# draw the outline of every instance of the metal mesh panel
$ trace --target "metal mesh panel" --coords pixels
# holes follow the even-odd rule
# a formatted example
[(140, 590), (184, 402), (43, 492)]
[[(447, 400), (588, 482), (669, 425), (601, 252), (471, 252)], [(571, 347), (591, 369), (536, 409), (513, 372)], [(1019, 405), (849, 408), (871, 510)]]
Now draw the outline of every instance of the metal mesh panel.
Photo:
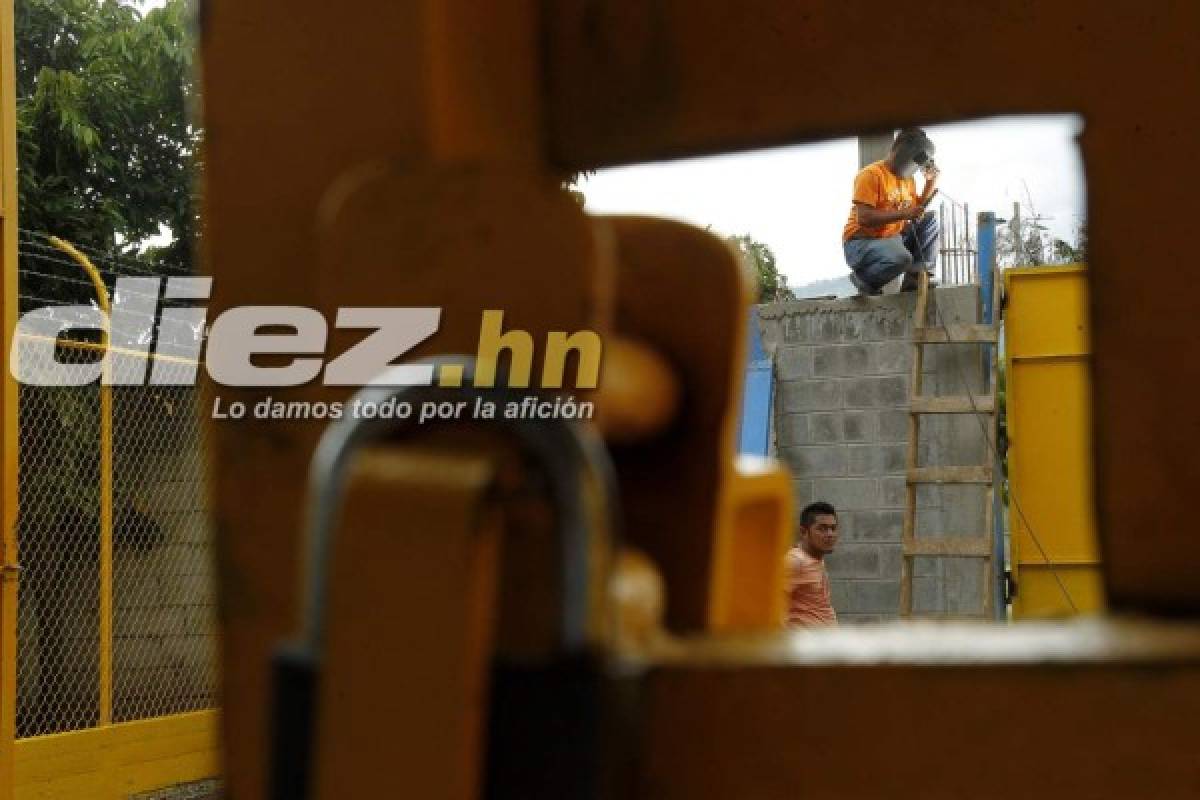
[[(20, 388), (18, 549), (22, 568), (18, 593), (18, 736), (26, 737), (208, 708), (214, 706), (215, 664), (214, 588), (210, 529), (204, 493), (203, 440), (196, 389), (192, 386), (101, 386)], [(53, 304), (79, 304), (90, 287), (80, 268), (35, 237), (21, 241), (21, 311)], [(18, 339), (16, 351), (25, 369), (50, 369), (50, 357), (64, 364), (97, 363), (104, 350), (96, 343)], [(179, 359), (157, 360), (159, 374), (176, 372), (185, 384), (195, 365)], [(129, 271), (94, 257), (111, 291), (116, 273)], [(111, 493), (103, 491), (106, 462), (112, 478)], [(109, 438), (102, 421), (109, 407)]]
[[(93, 385), (77, 388), (21, 386), (19, 397), (19, 479), (18, 542), (22, 570), (18, 587), (17, 726), (20, 737), (91, 727), (98, 722), (99, 579), (98, 574), (99, 518), (99, 387)], [(95, 360), (96, 353), (58, 347), (58, 359), (66, 364)], [(17, 356), (31, 363), (34, 349), (19, 342)]]
[(117, 507), (114, 522), (114, 721), (122, 721), (202, 709), (213, 705), (214, 626), (214, 584), (210, 553), (210, 535), (204, 494), (201, 434), (195, 389), (183, 387), (126, 387), (117, 389), (114, 398), (114, 485)]

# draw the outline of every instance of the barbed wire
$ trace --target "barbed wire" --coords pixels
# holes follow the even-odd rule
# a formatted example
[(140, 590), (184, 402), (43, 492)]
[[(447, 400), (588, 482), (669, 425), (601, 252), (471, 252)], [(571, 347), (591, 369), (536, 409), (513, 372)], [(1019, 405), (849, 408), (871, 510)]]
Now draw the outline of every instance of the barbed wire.
[[(177, 276), (186, 277), (195, 273), (185, 265), (166, 261), (158, 262), (153, 266), (137, 261), (130, 255), (107, 251), (88, 245), (82, 245), (72, 242), (76, 248), (106, 265), (96, 264), (98, 269), (117, 272), (118, 268), (151, 276)], [(52, 234), (19, 227), (18, 250), (24, 236), (24, 244), (53, 253), (61, 252), (47, 242)]]

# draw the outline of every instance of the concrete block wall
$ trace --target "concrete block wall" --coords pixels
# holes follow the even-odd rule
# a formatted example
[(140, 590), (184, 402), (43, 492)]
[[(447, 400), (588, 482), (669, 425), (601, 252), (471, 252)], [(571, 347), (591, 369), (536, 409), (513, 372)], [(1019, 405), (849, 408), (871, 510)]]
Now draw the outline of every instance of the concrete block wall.
[[(802, 301), (761, 306), (759, 312), (765, 346), (775, 362), (777, 382), (773, 425), (774, 451), (792, 470), (797, 512), (810, 501), (825, 500), (838, 508), (842, 534), (838, 549), (828, 560), (835, 609), (844, 623), (884, 621), (898, 615), (906, 469), (914, 294), (906, 293), (870, 298)], [(913, 600), (916, 612), (973, 613), (980, 611), (987, 586), (981, 559), (918, 558)], [(918, 496), (917, 536), (984, 534), (986, 490), (978, 486), (921, 486)], [(979, 419), (972, 415), (923, 415), (918, 454), (922, 466), (981, 465), (989, 453)], [(925, 345), (923, 394), (954, 395), (985, 392), (982, 348), (977, 345)], [(935, 303), (944, 322), (977, 322), (979, 310), (976, 286), (937, 288), (931, 295), (930, 321), (936, 321)]]

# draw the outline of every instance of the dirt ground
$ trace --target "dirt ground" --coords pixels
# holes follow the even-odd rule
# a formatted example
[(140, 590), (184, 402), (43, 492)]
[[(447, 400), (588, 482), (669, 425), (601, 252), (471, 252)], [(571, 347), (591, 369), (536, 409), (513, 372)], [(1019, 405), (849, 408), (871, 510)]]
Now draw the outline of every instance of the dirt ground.
[(191, 783), (181, 784), (175, 786), (130, 796), (129, 800), (222, 800), (221, 781), (214, 779)]

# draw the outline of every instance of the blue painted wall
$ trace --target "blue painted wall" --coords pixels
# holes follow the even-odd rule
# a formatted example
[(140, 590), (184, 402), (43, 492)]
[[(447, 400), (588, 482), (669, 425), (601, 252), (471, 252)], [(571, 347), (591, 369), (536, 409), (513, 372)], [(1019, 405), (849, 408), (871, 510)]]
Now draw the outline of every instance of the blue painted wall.
[(774, 378), (772, 362), (763, 346), (756, 308), (752, 307), (748, 318), (749, 336), (749, 354), (743, 389), (742, 415), (739, 436), (739, 453), (767, 456), (769, 450)]

